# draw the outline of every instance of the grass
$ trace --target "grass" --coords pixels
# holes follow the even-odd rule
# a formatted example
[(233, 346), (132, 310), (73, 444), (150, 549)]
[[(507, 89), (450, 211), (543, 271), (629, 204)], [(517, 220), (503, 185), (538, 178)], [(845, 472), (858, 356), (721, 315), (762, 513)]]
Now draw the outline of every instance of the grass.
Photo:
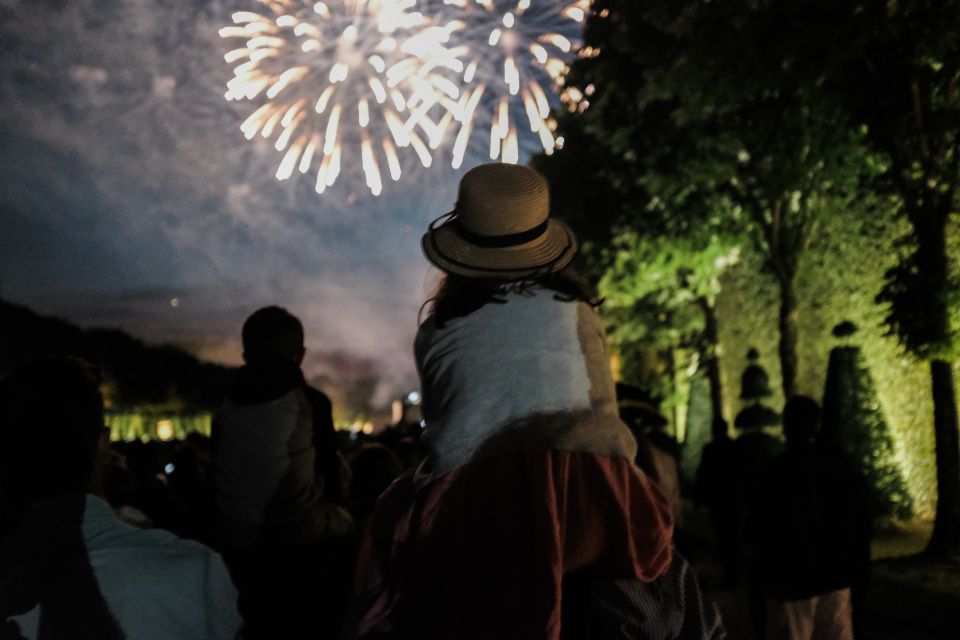
[[(922, 555), (931, 531), (931, 524), (923, 520), (887, 527), (876, 535), (872, 545), (872, 572), (865, 604), (864, 623), (856, 640), (943, 640), (960, 638), (960, 563), (934, 561)], [(704, 511), (687, 508), (685, 538), (687, 542), (687, 555), (697, 571), (702, 584), (719, 607), (731, 640), (750, 639), (749, 607), (745, 589), (724, 590), (720, 588), (721, 574), (709, 522)]]

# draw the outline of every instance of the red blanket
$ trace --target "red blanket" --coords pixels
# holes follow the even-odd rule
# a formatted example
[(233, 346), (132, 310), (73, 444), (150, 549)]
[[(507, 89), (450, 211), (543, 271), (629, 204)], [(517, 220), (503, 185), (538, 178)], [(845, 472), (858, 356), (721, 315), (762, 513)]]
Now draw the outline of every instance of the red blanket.
[(654, 580), (670, 566), (672, 525), (669, 506), (653, 484), (627, 460), (587, 453), (528, 451), (494, 457), (457, 468), (415, 491), (412, 472), (400, 477), (381, 498), (363, 546), (356, 575), (357, 606), (350, 638), (390, 637), (428, 639), (511, 638), (555, 640), (560, 638), (563, 577), (576, 571), (600, 578)]

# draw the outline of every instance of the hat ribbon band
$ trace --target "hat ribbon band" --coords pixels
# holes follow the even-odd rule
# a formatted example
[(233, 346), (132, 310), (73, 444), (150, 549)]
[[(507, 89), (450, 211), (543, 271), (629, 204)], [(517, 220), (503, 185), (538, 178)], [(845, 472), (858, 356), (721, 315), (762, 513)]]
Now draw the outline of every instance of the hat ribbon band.
[(458, 235), (471, 244), (485, 248), (503, 248), (521, 245), (535, 240), (541, 236), (546, 232), (548, 225), (548, 221), (544, 219), (544, 222), (531, 229), (519, 233), (504, 235), (492, 236), (477, 234), (466, 229), (460, 224), (456, 225)]

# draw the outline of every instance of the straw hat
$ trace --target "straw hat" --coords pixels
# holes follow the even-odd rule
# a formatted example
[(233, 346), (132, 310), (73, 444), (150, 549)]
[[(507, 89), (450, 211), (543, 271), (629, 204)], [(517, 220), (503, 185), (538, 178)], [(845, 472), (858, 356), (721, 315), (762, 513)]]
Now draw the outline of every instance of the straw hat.
[(466, 173), (460, 182), (458, 198), (454, 211), (434, 221), (422, 240), (423, 251), (431, 263), (446, 272), (467, 277), (512, 280), (558, 271), (568, 265), (578, 249), (572, 230), (562, 223), (549, 218), (549, 191), (545, 179), (533, 170), (523, 166), (495, 163), (477, 166)]

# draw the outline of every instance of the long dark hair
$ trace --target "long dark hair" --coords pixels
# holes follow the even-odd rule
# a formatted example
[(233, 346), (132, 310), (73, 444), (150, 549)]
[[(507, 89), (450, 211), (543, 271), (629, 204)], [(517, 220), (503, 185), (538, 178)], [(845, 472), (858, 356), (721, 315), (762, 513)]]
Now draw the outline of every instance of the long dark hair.
[(435, 294), (421, 307), (421, 316), (424, 309), (435, 316), (436, 321), (440, 326), (453, 319), (466, 316), (488, 304), (504, 304), (507, 300), (507, 295), (513, 293), (530, 296), (537, 288), (553, 290), (555, 299), (565, 302), (583, 302), (593, 307), (599, 307), (603, 301), (591, 285), (570, 265), (558, 271), (511, 281), (471, 278), (450, 274), (445, 275), (439, 285)]

